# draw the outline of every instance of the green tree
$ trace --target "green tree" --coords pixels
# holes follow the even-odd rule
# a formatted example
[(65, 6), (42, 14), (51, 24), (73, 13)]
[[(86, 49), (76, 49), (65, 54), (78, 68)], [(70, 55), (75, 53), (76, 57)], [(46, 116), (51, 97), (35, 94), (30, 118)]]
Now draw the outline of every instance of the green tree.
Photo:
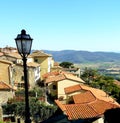
[[(33, 122), (34, 121), (36, 122), (45, 120), (54, 114), (54, 113), (57, 109), (58, 108), (54, 105), (50, 106), (52, 105), (47, 105), (39, 100), (38, 98), (34, 97), (30, 97), (29, 102), (30, 100), (30, 114)], [(4, 115), (5, 114), (15, 114), (13, 115), (18, 116), (22, 118), (23, 119), (25, 119), (25, 105), (24, 101), (21, 101), (13, 100), (13, 102), (5, 104), (6, 105), (2, 105)]]
[(61, 62), (59, 65), (64, 68), (68, 68), (72, 67), (73, 68), (74, 67), (73, 63), (69, 62)]
[(97, 70), (91, 69), (89, 68), (88, 70), (87, 66), (81, 76), (82, 79), (88, 84), (92, 83), (90, 82), (92, 81), (94, 81), (99, 77), (101, 76), (99, 75)]

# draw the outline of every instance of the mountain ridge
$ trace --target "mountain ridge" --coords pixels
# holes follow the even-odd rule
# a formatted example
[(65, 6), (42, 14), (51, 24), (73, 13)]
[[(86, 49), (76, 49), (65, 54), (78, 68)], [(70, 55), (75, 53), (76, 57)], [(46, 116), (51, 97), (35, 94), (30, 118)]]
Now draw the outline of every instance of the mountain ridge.
[(120, 61), (120, 53), (113, 52), (97, 51), (93, 52), (89, 51), (77, 50), (63, 50), (59, 51), (47, 50), (42, 50), (45, 52), (52, 55), (55, 61), (60, 62), (68, 61), (69, 62), (76, 63), (80, 63), (95, 62), (116, 62)]

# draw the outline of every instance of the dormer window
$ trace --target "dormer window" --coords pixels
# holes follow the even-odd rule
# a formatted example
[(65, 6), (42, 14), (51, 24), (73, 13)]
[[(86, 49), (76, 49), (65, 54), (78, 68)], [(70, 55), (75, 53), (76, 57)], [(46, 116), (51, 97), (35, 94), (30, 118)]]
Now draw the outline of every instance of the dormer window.
[(38, 62), (38, 59), (34, 59), (34, 62)]

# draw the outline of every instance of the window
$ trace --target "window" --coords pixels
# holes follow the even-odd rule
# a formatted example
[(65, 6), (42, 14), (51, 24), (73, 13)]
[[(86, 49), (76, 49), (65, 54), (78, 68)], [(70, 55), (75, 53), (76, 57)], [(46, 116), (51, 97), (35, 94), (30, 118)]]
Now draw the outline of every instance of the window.
[(56, 85), (53, 85), (53, 89), (56, 90), (57, 89)]
[(20, 88), (24, 88), (24, 83), (18, 83), (17, 87)]
[(34, 59), (35, 62), (38, 62), (38, 59)]
[(25, 80), (24, 79), (24, 76), (21, 76), (21, 81)]
[(37, 74), (41, 73), (40, 72), (39, 66), (37, 69), (36, 67)]

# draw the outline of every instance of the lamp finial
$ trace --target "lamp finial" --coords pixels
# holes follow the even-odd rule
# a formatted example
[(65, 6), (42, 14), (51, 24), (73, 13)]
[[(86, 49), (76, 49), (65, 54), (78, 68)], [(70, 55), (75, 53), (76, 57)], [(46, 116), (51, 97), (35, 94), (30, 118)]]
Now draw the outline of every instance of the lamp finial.
[(26, 35), (26, 31), (23, 29), (21, 32), (22, 35)]

